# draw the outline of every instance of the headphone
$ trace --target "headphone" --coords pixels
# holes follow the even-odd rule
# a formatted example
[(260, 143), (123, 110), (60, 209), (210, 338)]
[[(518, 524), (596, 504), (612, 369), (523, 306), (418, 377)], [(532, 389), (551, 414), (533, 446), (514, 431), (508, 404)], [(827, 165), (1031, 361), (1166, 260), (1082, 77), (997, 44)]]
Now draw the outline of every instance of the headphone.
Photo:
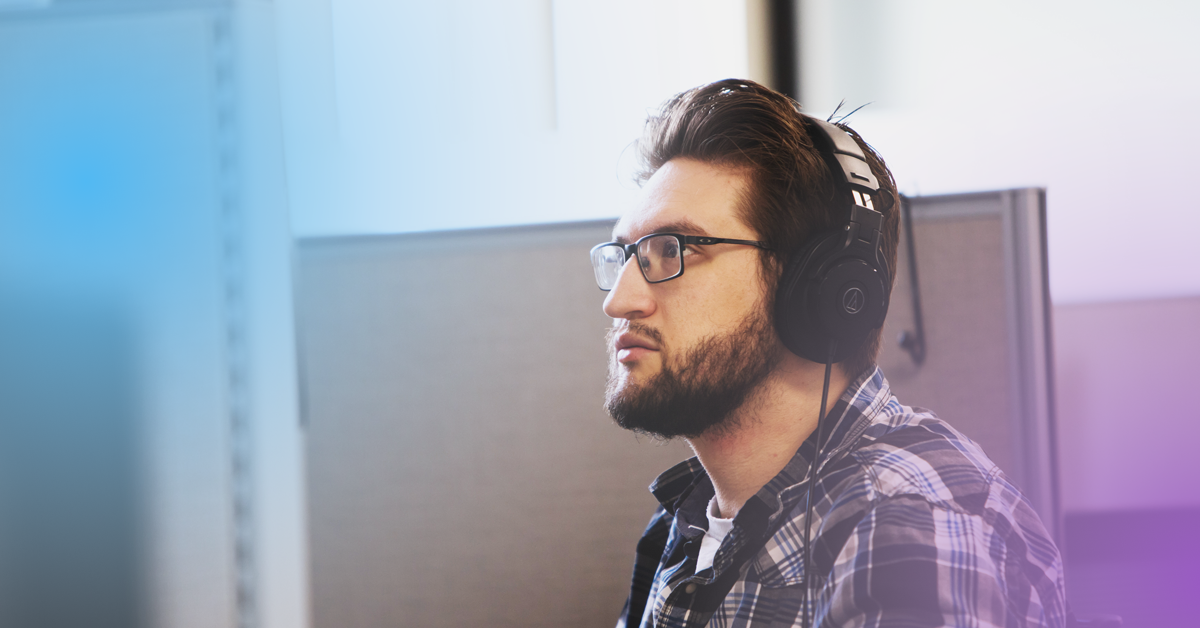
[(775, 318), (777, 331), (784, 345), (794, 353), (810, 361), (827, 364), (844, 360), (865, 341), (868, 335), (883, 324), (890, 298), (888, 265), (881, 251), (882, 214), (874, 209), (872, 197), (878, 193), (879, 185), (860, 147), (850, 135), (832, 123), (801, 114), (806, 120), (816, 146), (832, 172), (844, 174), (844, 184), (837, 180), (838, 194), (848, 192), (851, 199), (848, 222), (843, 228), (815, 235), (789, 257), (781, 276), (776, 295)]
[(807, 122), (816, 147), (833, 173), (842, 172), (845, 182), (835, 181), (839, 196), (849, 189), (850, 203), (848, 222), (843, 228), (815, 235), (790, 256), (782, 273), (776, 296), (776, 327), (783, 344), (794, 353), (806, 359), (826, 365), (820, 410), (816, 428), (816, 449), (809, 467), (804, 537), (804, 572), (803, 627), (812, 626), (809, 604), (813, 600), (811, 531), (814, 509), (812, 498), (821, 456), (822, 435), (832, 364), (844, 360), (863, 343), (872, 331), (882, 326), (889, 305), (890, 291), (888, 267), (881, 250), (882, 214), (873, 208), (873, 198), (880, 189), (861, 148), (847, 132), (829, 122), (801, 114)]

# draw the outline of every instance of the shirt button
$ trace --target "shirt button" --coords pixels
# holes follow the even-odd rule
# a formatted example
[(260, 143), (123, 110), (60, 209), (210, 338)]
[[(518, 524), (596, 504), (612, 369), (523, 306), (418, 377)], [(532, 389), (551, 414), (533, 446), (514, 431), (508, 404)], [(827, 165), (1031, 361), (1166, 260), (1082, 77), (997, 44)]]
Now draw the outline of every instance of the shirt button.
[(694, 593), (697, 587), (697, 585), (693, 583), (689, 583), (685, 588), (685, 593), (690, 594)]

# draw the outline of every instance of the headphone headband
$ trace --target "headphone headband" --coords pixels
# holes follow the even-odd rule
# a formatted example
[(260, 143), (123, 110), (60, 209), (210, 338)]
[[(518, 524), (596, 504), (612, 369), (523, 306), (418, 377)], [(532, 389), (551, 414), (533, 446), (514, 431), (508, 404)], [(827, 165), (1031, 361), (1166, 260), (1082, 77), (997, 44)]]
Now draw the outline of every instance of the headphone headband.
[[(831, 123), (821, 119), (801, 114), (811, 122), (815, 128), (823, 132), (823, 138), (828, 145), (825, 151), (833, 158), (830, 162), (834, 162), (839, 166), (834, 172), (840, 171), (851, 190), (874, 197), (878, 192), (880, 186), (860, 146), (846, 131)], [(874, 208), (859, 201), (864, 200), (855, 197), (856, 204)]]

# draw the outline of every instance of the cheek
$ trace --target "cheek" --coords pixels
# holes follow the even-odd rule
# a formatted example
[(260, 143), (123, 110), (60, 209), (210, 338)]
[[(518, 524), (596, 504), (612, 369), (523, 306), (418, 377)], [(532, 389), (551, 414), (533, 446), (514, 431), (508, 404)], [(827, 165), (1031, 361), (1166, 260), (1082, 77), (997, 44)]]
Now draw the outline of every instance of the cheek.
[(696, 324), (710, 330), (708, 334), (732, 331), (740, 327), (746, 319), (758, 315), (768, 300), (764, 299), (758, 281), (726, 284), (725, 290), (700, 296), (690, 302), (689, 308)]
[(703, 339), (732, 332), (740, 328), (747, 319), (760, 313), (772, 300), (764, 297), (765, 287), (759, 272), (756, 258), (724, 268), (714, 265), (692, 275), (686, 275), (676, 281), (659, 284), (658, 307), (659, 322), (656, 326), (663, 332), (667, 345), (679, 349), (692, 346)]

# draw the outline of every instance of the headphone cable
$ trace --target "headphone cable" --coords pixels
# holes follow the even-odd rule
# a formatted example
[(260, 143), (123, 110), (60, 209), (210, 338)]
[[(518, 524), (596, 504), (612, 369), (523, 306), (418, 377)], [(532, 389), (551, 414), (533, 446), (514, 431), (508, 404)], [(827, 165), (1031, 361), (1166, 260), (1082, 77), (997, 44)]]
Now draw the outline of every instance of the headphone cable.
[(812, 628), (812, 620), (816, 619), (809, 612), (809, 602), (813, 600), (812, 589), (812, 546), (813, 490), (817, 484), (817, 470), (818, 462), (821, 458), (821, 438), (823, 434), (825, 425), (825, 404), (829, 399), (829, 375), (833, 370), (833, 357), (837, 349), (837, 340), (830, 338), (829, 343), (829, 356), (825, 360), (825, 385), (821, 389), (821, 411), (817, 413), (817, 438), (816, 449), (813, 453), (813, 458), (808, 467), (808, 492), (806, 510), (804, 517), (804, 628)]

